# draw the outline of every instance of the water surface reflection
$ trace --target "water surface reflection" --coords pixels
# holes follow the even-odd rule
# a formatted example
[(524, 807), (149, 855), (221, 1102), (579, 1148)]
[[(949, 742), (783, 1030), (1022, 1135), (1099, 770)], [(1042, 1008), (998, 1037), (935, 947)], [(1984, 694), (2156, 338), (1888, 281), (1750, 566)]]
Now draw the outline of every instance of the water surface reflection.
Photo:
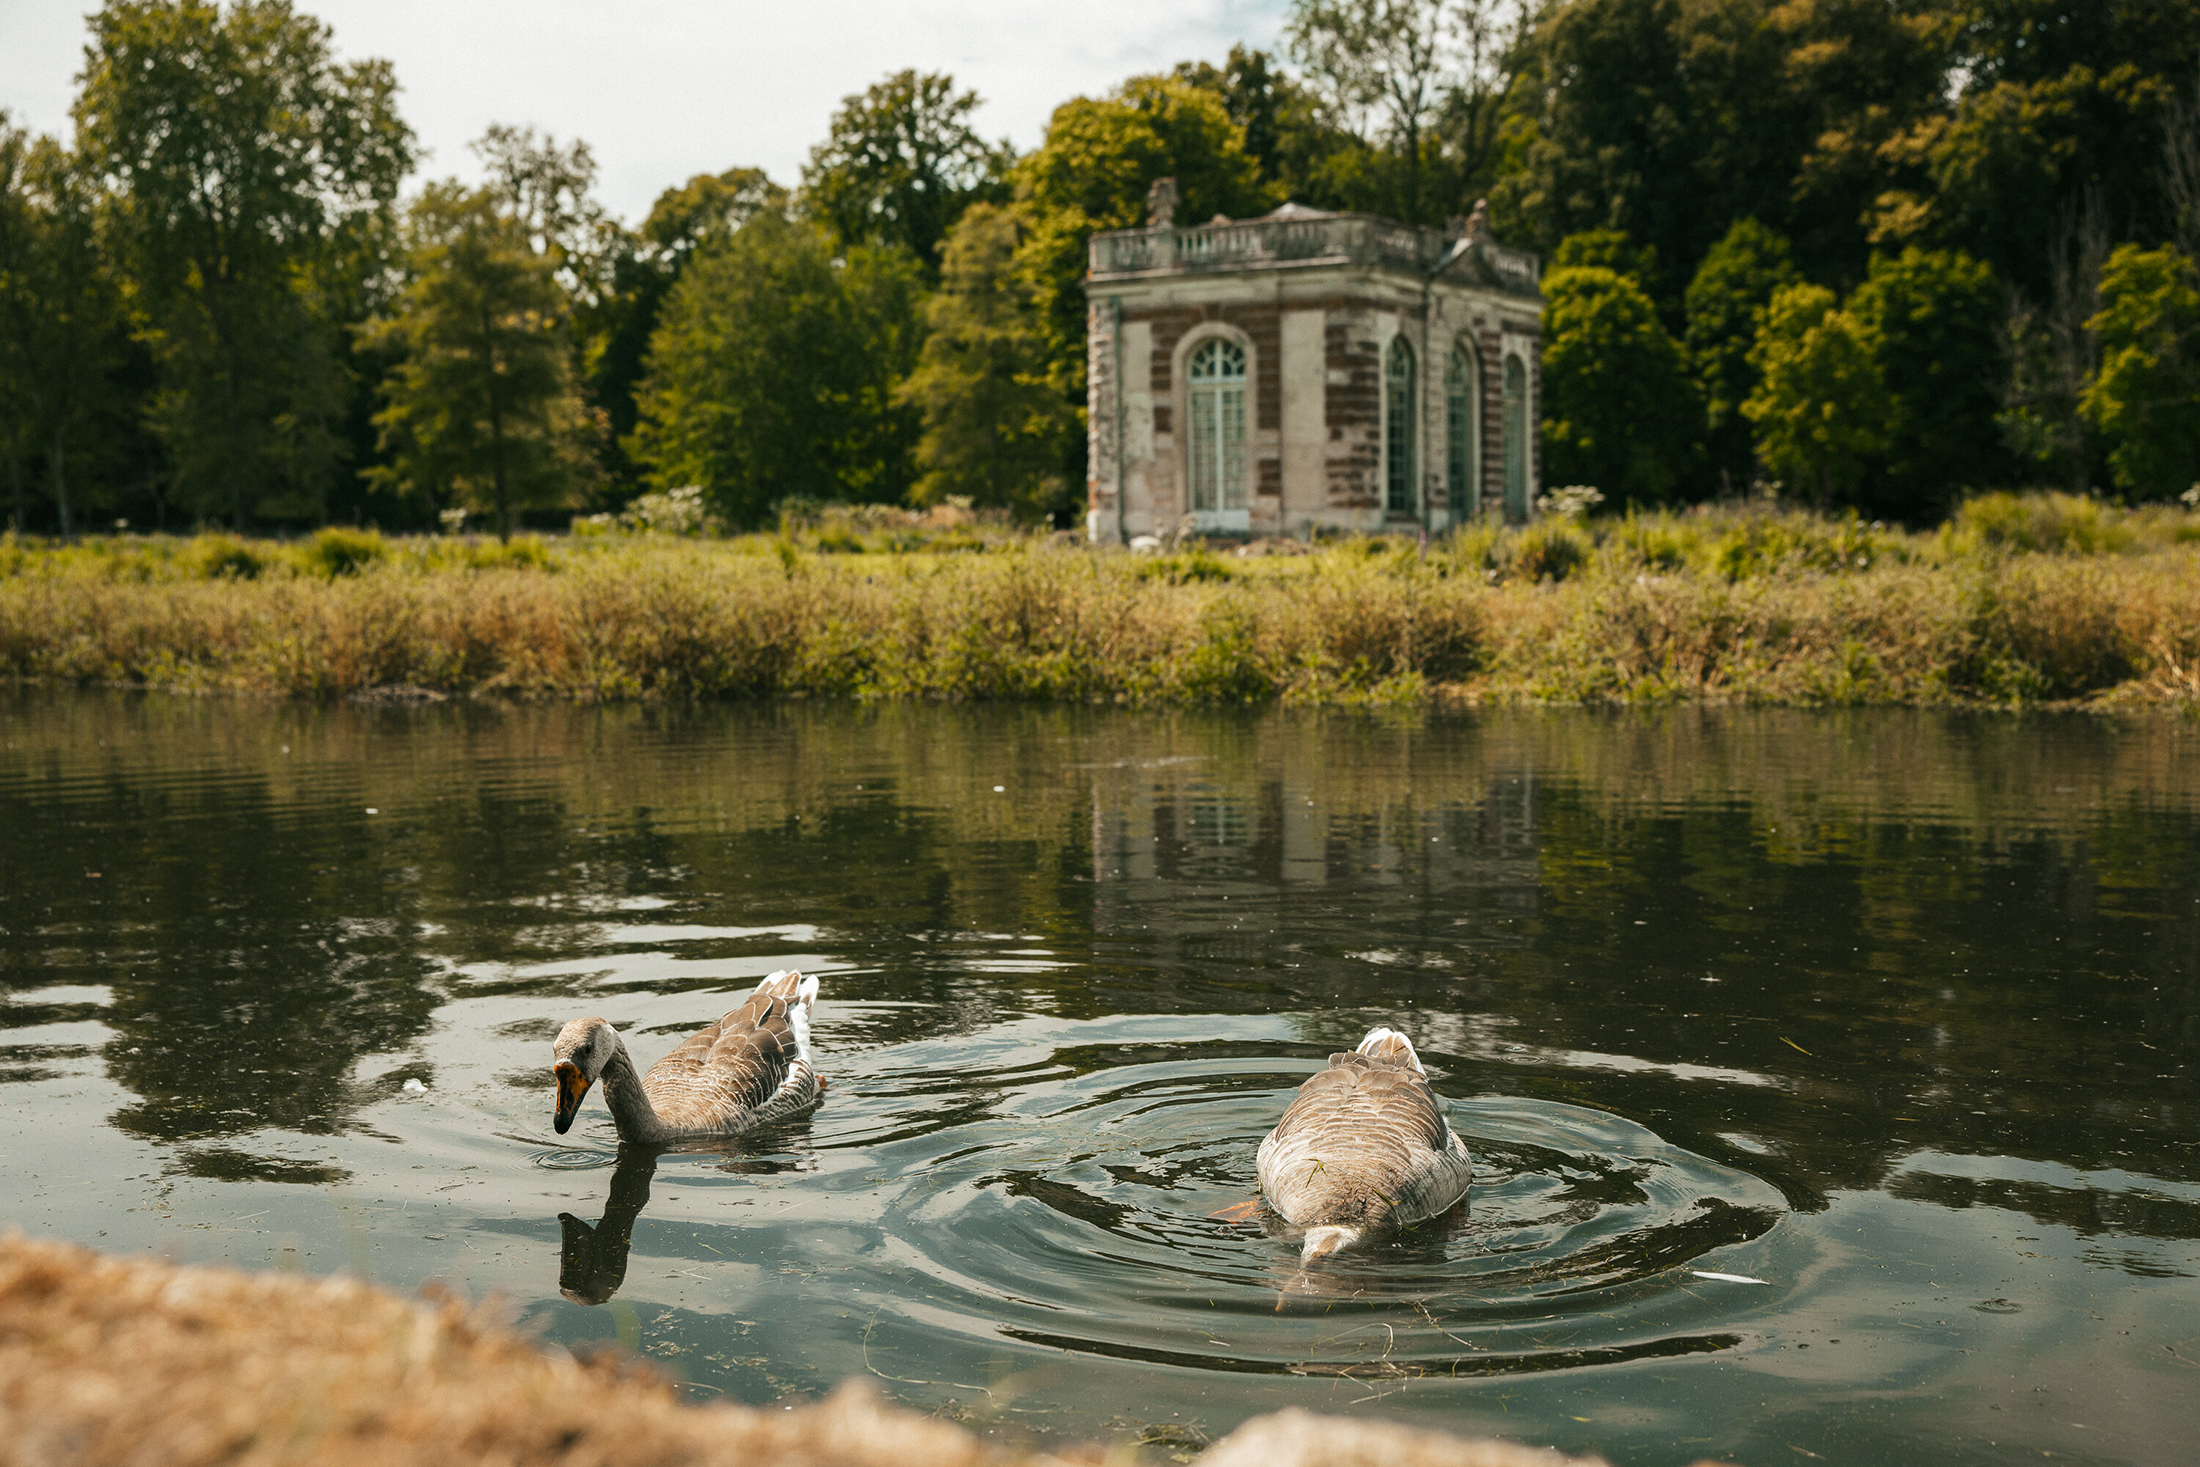
[[(518, 1299), (557, 1341), (625, 1336), (704, 1392), (762, 1400), (866, 1370), (903, 1398), (1001, 1431), (1076, 1438), (1165, 1424), (1182, 1441), (1287, 1402), (1603, 1450), (1616, 1461), (2004, 1459), (2011, 1450), (2166, 1463), (2200, 1424), (2190, 1377), (2200, 1353), (2200, 1127), (2190, 1055), (2200, 1038), (2200, 728), (2172, 721), (1784, 713), (1162, 716), (976, 709), (329, 709), (89, 694), (10, 698), (0, 770), (0, 1078), (12, 1117), (10, 1219), (36, 1231), (233, 1263), (358, 1268), (402, 1286), (437, 1276)], [(1468, 1214), (1361, 1259), (1302, 1276), (1288, 1247), (1210, 1214), (1251, 1190), (1252, 1148), (1300, 1079), (1377, 1022), (1411, 1033), (1479, 1161)], [(603, 1012), (648, 1063), (775, 967), (819, 973), (818, 1055), (834, 1087), (806, 1128), (712, 1151), (622, 1152), (597, 1112), (560, 1149), (547, 1124), (549, 1038), (573, 1012)]]

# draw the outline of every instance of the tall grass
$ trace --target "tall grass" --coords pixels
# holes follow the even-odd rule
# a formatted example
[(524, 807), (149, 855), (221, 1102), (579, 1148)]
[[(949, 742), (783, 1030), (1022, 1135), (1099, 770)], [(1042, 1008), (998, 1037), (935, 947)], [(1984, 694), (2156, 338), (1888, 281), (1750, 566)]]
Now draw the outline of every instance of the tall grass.
[(1429, 547), (1367, 537), (1306, 546), (1189, 546), (1151, 557), (1014, 535), (997, 526), (800, 523), (739, 540), (612, 534), (510, 544), (330, 531), (294, 546), (214, 536), (46, 544), (0, 539), (0, 678), (321, 696), (396, 690), (613, 701), (748, 697), (1005, 699), (1116, 703), (1531, 701), (2200, 705), (2200, 517), (2175, 511), (2125, 512), (2083, 500), (1989, 496), (1931, 534), (1793, 513), (1698, 513), (1469, 529)]

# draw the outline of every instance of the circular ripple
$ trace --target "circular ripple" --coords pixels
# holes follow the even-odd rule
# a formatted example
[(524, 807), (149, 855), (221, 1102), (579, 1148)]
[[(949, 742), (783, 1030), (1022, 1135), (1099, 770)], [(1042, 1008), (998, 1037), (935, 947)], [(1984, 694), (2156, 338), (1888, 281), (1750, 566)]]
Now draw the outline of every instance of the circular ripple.
[(617, 1160), (616, 1153), (587, 1149), (554, 1149), (534, 1154), (530, 1159), (535, 1166), (552, 1171), (582, 1171), (599, 1169), (612, 1166)]
[(1452, 1100), (1451, 1119), (1476, 1156), (1476, 1180), (1464, 1212), (1304, 1270), (1288, 1230), (1209, 1216), (1255, 1193), (1254, 1152), (1309, 1066), (1274, 1054), (1155, 1059), (1116, 1046), (1105, 1052), (1057, 1051), (1052, 1063), (1007, 1070), (900, 1075), (902, 1097), (984, 1093), (986, 1104), (871, 1144), (904, 1180), (883, 1222), (893, 1262), (920, 1275), (924, 1327), (1107, 1356), (1230, 1371), (1383, 1376), (1496, 1373), (1720, 1350), (1741, 1342), (1716, 1298), (1682, 1265), (1767, 1232), (1787, 1209), (1773, 1185), (1673, 1145), (1620, 1116), (1561, 1104), (1509, 1098)]

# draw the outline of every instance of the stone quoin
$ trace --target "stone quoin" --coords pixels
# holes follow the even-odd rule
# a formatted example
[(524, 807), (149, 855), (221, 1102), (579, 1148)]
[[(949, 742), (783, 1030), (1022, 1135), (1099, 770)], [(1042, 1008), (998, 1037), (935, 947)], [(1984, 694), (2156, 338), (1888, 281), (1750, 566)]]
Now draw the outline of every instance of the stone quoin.
[(1495, 241), (1483, 206), (1439, 229), (1288, 204), (1260, 218), (1178, 227), (1174, 180), (1160, 179), (1149, 194), (1147, 227), (1094, 234), (1089, 244), (1088, 536), (1113, 544), (1183, 528), (1211, 534), (1303, 536), (1324, 531), (1438, 531), (1487, 515), (1524, 523), (1540, 492), (1534, 425), (1538, 422), (1541, 299), (1537, 256)]

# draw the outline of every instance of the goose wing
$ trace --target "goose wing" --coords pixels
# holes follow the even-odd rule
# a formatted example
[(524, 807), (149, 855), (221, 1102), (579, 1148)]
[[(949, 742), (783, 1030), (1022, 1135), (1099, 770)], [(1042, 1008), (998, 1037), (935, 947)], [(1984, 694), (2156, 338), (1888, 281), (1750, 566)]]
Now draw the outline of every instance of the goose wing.
[(818, 980), (787, 971), (766, 979), (744, 1002), (694, 1034), (653, 1066), (644, 1082), (645, 1092), (668, 1123), (694, 1129), (738, 1130), (767, 1123), (815, 1098), (820, 1087), (809, 1057), (808, 1019)]

